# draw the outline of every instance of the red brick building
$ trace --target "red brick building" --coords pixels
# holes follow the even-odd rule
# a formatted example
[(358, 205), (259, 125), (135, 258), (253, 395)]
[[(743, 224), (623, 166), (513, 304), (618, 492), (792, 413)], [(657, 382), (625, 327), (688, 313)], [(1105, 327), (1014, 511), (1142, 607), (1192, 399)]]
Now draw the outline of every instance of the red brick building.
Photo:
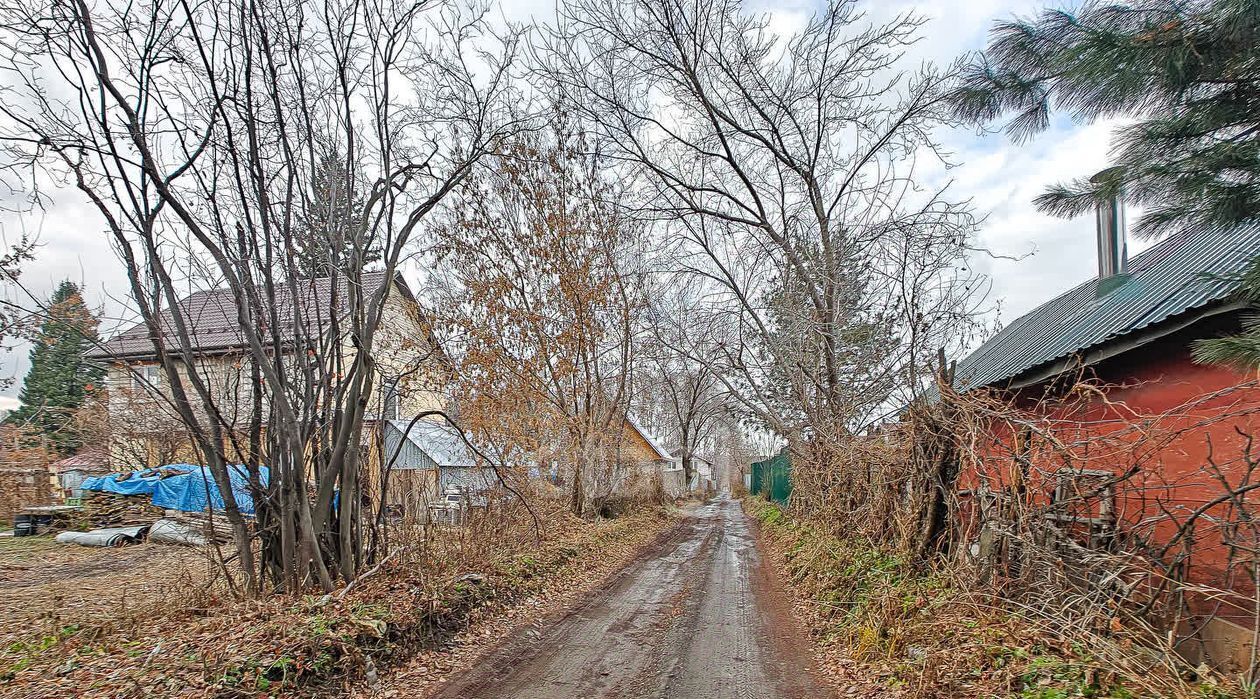
[(971, 497), (1014, 497), (1071, 533), (1082, 545), (1156, 556), (1165, 568), (1160, 574), (1182, 585), (1186, 618), (1173, 618), (1187, 638), (1181, 649), (1187, 655), (1236, 666), (1248, 653), (1260, 601), (1256, 594), (1260, 526), (1249, 522), (1260, 510), (1260, 390), (1253, 375), (1227, 367), (1197, 364), (1190, 355), (1194, 341), (1239, 330), (1251, 308), (1237, 295), (1238, 275), (1260, 251), (1260, 228), (1175, 235), (1130, 260), (1125, 255), (1123, 212), (1117, 204), (1100, 209), (1098, 231), (1099, 275), (1018, 318), (959, 364), (955, 381), (960, 391), (987, 389), (1037, 418), (1036, 428), (1018, 420), (995, 421), (987, 456), (965, 464), (959, 487)]

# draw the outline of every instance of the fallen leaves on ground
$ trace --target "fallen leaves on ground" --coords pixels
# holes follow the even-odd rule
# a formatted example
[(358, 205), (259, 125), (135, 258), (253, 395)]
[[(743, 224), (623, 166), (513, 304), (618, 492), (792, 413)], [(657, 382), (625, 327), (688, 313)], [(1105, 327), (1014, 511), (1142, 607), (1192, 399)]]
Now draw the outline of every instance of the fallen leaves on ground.
[[(251, 697), (312, 694), (355, 688), (358, 693), (387, 692), (392, 669), (404, 663), (402, 678), (437, 678), (468, 660), (483, 644), (493, 642), (513, 626), (541, 615), (567, 595), (592, 583), (673, 521), (660, 509), (643, 510), (614, 520), (581, 521), (557, 506), (547, 512), (543, 543), (534, 542), (532, 527), (523, 521), (495, 522), (476, 532), (452, 530), (432, 534), (355, 588), (342, 600), (325, 603), (316, 595), (239, 601), (205, 588), (181, 561), (193, 551), (147, 545), (128, 549), (66, 550), (61, 570), (23, 598), (51, 595), (43, 609), (57, 621), (12, 633), (13, 639), (0, 649), (0, 696), (25, 698), (74, 696)], [(0, 608), (7, 638), (14, 620), (26, 619), (6, 600)], [(57, 587), (90, 604), (66, 607)], [(10, 569), (27, 564), (0, 555)], [(417, 691), (414, 683), (405, 685), (409, 697)]]
[(774, 562), (795, 598), (795, 613), (812, 633), (822, 675), (840, 696), (888, 699), (975, 697), (1016, 697), (1020, 699), (1170, 697), (1211, 697), (1219, 699), (1242, 696), (1225, 681), (1205, 674), (1190, 684), (1156, 661), (1147, 663), (1146, 672), (1122, 671), (1118, 665), (1103, 661), (1084, 640), (1031, 620), (974, 585), (965, 585), (946, 571), (925, 572), (906, 569), (895, 555), (863, 542), (837, 538), (804, 521), (796, 521), (776, 506), (758, 500), (745, 500), (746, 505), (761, 522), (760, 532)]

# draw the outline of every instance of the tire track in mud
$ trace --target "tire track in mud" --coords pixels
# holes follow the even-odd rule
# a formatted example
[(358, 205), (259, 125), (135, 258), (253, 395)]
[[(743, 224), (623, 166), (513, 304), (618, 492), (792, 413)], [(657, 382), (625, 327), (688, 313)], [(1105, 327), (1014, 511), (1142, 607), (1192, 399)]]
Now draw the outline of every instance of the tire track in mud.
[(749, 520), (737, 502), (724, 499), (702, 506), (659, 545), (559, 619), (531, 627), (505, 642), (470, 670), (432, 695), (439, 699), (557, 699), (561, 698), (688, 699), (811, 699), (827, 695), (809, 672), (810, 658), (777, 580), (761, 560)]

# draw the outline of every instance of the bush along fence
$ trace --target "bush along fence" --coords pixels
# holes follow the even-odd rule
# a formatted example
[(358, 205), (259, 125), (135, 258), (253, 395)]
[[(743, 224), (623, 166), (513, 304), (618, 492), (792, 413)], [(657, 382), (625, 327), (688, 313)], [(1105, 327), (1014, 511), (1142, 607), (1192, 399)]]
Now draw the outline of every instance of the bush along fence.
[(826, 535), (866, 540), (903, 563), (904, 568), (958, 580), (1087, 646), (1092, 656), (1132, 677), (1150, 676), (1153, 665), (1168, 669), (1163, 677), (1196, 678), (1207, 669), (1252, 688), (1260, 678), (1260, 590), (1260, 458), (1254, 439), (1260, 431), (1260, 390), (1248, 383), (1172, 406), (1134, 406), (1115, 400), (1124, 388), (1072, 380), (1032, 399), (979, 391), (958, 394), (943, 380), (933, 398), (910, 405), (897, 422), (859, 434), (842, 430), (791, 445), (791, 450), (753, 466), (753, 492), (789, 506), (790, 514)]

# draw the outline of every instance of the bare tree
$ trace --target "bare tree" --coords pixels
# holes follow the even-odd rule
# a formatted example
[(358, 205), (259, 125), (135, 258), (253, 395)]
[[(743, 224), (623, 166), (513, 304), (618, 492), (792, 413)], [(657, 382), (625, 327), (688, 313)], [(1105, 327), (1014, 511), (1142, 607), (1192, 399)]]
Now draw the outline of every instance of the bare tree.
[[(313, 581), (330, 590), (336, 577), (353, 580), (363, 562), (360, 459), (364, 413), (377, 373), (373, 348), (390, 284), (365, 285), (362, 262), (376, 245), (386, 279), (393, 279), (414, 235), (432, 209), (466, 177), (473, 164), (515, 129), (507, 71), (518, 37), (501, 35), (497, 53), (479, 10), (437, 0), (413, 3), (378, 0), (251, 2), (159, 0), (140, 6), (65, 0), (50, 3), (17, 1), (0, 10), (1, 137), (13, 172), (28, 167), (74, 186), (95, 206), (126, 270), (132, 296), (162, 370), (162, 395), (188, 430), (199, 458), (208, 465), (223, 494), (247, 591), (261, 590), (260, 572), (278, 587), (295, 591)], [(235, 299), (233, 334), (250, 391), (246, 416), (231, 416), (196, 352), (194, 320), (176, 310), (185, 291), (226, 287)], [(328, 153), (340, 154), (347, 177), (335, 209), (355, 212), (351, 224), (338, 227), (337, 253), (351, 257), (349, 264), (331, 264), (327, 281), (307, 279), (297, 263), (305, 244), (297, 235)], [(256, 500), (262, 557), (255, 559), (251, 530), (229, 486), (231, 464), (244, 463)]]
[[(7, 352), (13, 349), (16, 341), (28, 337), (40, 318), (46, 315), (40, 311), (32, 312), (30, 300), (36, 300), (36, 306), (40, 305), (36, 297), (23, 286), (20, 279), (23, 266), (34, 258), (35, 242), (24, 236), (17, 242), (0, 251), (0, 350)], [(0, 377), (0, 388), (8, 388), (13, 382), (12, 377)]]
[(769, 29), (767, 18), (744, 15), (736, 0), (568, 0), (539, 58), (539, 71), (599, 136), (601, 149), (636, 172), (644, 183), (638, 205), (680, 240), (680, 264), (721, 291), (706, 304), (729, 319), (730, 335), (718, 373), (750, 410), (779, 433), (794, 437), (841, 436), (856, 430), (923, 389), (937, 347), (954, 347), (973, 316), (976, 286), (962, 263), (976, 223), (967, 204), (950, 199), (945, 188), (923, 188), (920, 170), (945, 162), (931, 132), (951, 123), (944, 89), (953, 79), (954, 69), (899, 69), (903, 49), (914, 41), (920, 20), (902, 16), (885, 25), (867, 26), (851, 0), (832, 0), (796, 35), (779, 37)]
[(695, 474), (695, 460), (705, 452), (712, 461), (715, 452), (717, 431), (725, 417), (731, 414), (731, 397), (714, 368), (720, 363), (724, 337), (720, 320), (709, 314), (701, 302), (705, 289), (685, 276), (667, 275), (652, 296), (650, 346), (645, 352), (649, 360), (643, 381), (649, 401), (657, 405), (665, 435), (676, 457), (680, 459), (686, 482), (690, 485)]

